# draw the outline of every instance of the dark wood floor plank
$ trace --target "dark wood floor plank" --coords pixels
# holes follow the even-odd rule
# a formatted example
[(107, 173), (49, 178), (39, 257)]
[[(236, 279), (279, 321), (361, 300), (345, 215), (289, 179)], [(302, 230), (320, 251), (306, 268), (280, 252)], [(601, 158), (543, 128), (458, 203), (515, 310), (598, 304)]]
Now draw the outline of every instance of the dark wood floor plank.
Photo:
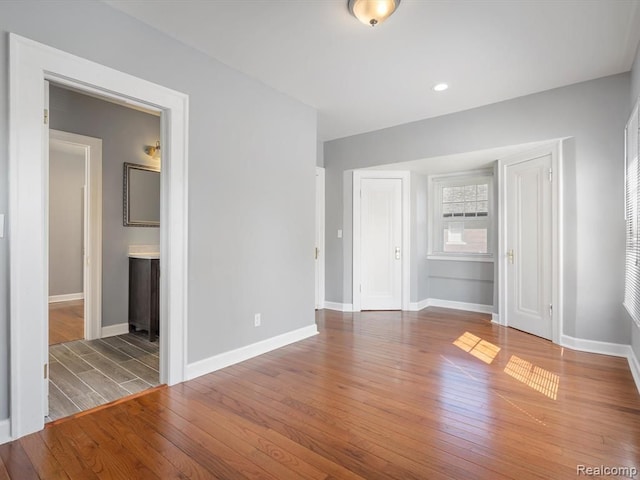
[(0, 458), (8, 475), (10, 479), (32, 480), (40, 479), (34, 467), (20, 442), (11, 442), (11, 443), (0, 445)]

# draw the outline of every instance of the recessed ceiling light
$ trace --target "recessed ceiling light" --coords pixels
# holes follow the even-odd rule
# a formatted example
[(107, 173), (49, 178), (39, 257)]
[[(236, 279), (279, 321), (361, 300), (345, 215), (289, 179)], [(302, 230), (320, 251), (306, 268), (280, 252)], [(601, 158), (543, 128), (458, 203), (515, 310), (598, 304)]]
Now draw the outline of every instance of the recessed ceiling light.
[(433, 88), (433, 90), (439, 92), (447, 90), (449, 88), (448, 84), (444, 83), (438, 83), (440, 84), (436, 84)]

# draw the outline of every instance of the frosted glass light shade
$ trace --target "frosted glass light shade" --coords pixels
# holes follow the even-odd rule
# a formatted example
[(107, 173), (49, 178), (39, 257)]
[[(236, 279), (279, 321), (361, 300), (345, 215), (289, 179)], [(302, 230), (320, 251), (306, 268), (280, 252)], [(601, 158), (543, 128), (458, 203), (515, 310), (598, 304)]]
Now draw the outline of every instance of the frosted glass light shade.
[(389, 17), (395, 11), (401, 0), (349, 0), (348, 5), (350, 12), (359, 20), (366, 25), (375, 26), (381, 23)]

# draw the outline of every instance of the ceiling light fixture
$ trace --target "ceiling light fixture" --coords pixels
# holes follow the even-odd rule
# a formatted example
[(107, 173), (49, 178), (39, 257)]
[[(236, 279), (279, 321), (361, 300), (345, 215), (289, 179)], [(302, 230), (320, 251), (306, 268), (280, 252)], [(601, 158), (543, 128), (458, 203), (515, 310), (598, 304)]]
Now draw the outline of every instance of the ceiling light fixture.
[(381, 23), (394, 13), (400, 3), (401, 0), (348, 0), (348, 7), (350, 12), (359, 20), (366, 25), (375, 26)]
[(437, 92), (441, 92), (446, 90), (449, 88), (448, 84), (444, 83), (439, 83), (433, 86), (433, 90)]

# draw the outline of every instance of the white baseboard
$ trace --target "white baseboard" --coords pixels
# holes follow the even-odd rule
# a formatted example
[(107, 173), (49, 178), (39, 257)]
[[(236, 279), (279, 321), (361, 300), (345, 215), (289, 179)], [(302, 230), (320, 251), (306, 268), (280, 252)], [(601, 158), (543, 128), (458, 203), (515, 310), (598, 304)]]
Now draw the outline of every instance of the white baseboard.
[(8, 442), (11, 441), (10, 430), (10, 419), (3, 419), (5, 420), (0, 420), (0, 445)]
[(632, 348), (629, 355), (627, 359), (628, 359), (629, 366), (635, 383), (639, 393), (640, 393), (640, 363)]
[(577, 338), (566, 335), (561, 335), (560, 341), (560, 345), (574, 350), (619, 357), (626, 357), (636, 386), (640, 394), (640, 364), (631, 346), (629, 345), (597, 341)]
[(305, 339), (318, 334), (317, 326), (314, 324), (243, 347), (186, 365), (186, 381), (241, 362), (268, 352)]
[(409, 311), (419, 311), (429, 306), (429, 299), (424, 299), (418, 302), (410, 302), (409, 307)]
[(630, 345), (605, 342), (577, 338), (562, 334), (560, 340), (560, 345), (576, 350), (591, 353), (601, 354), (620, 357), (624, 357), (628, 358), (630, 353), (632, 352)]
[(492, 318), (491, 322), (498, 325), (502, 325), (500, 319), (500, 315), (497, 313), (492, 313)]
[(101, 338), (104, 338), (114, 336), (121, 335), (129, 333), (129, 323), (123, 323), (119, 324), (102, 327), (101, 332)]
[(324, 304), (324, 308), (326, 309), (343, 312), (352, 312), (353, 310), (353, 305), (349, 304), (334, 302), (325, 301)]
[(428, 306), (432, 306), (446, 308), (468, 311), (482, 313), (493, 314), (493, 305), (478, 304), (463, 302), (453, 301), (430, 298), (426, 301), (428, 301)]
[(49, 296), (48, 301), (50, 303), (56, 303), (76, 300), (80, 300), (84, 299), (84, 295), (83, 291), (78, 293), (67, 294), (59, 295)]

